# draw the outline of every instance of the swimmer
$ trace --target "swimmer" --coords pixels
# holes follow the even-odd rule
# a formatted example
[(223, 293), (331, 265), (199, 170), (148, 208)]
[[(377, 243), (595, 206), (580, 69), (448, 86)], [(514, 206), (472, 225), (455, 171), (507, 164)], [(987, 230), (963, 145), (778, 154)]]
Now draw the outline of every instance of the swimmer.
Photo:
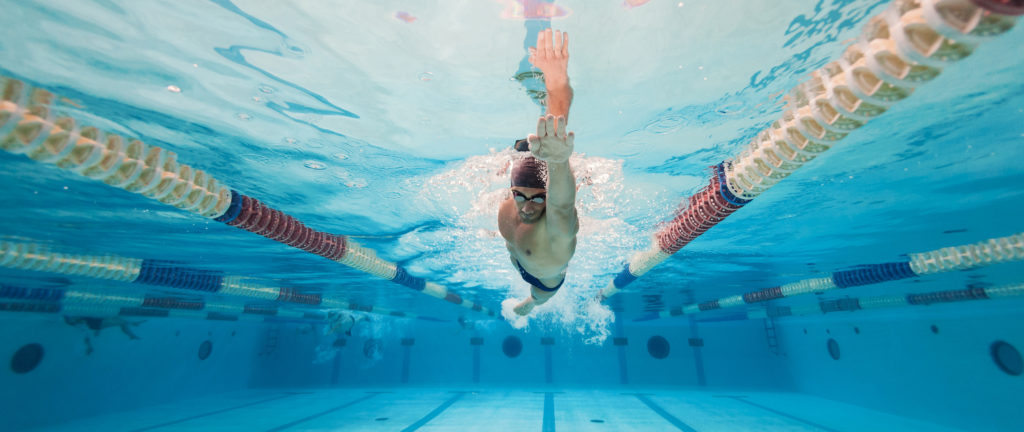
[(476, 326), (475, 321), (470, 321), (464, 316), (459, 316), (457, 319), (457, 323), (459, 324), (459, 328), (456, 333), (456, 334), (460, 333), (464, 330), (475, 330)]
[[(121, 331), (132, 340), (139, 340), (140, 338), (134, 334), (130, 327), (134, 326), (138, 326), (146, 321), (131, 322), (119, 317), (108, 317), (104, 318), (94, 317), (79, 317), (63, 316), (66, 324), (79, 328), (93, 331), (95, 336), (98, 337), (102, 329), (112, 327), (120, 327)], [(83, 340), (86, 346), (86, 355), (90, 355), (94, 350), (88, 333)]]
[(113, 327), (120, 327), (121, 331), (132, 340), (139, 340), (140, 338), (132, 332), (130, 327), (134, 326), (138, 326), (145, 321), (132, 322), (119, 317), (108, 317), (104, 318), (92, 317), (77, 317), (65, 316), (64, 319), (67, 324), (76, 327), (83, 325), (87, 328), (95, 332), (95, 336), (99, 336), (102, 329)]
[(500, 204), (498, 217), (499, 231), (505, 240), (512, 264), (531, 287), (531, 295), (518, 303), (513, 309), (516, 314), (526, 316), (536, 306), (547, 302), (563, 284), (568, 264), (574, 254), (579, 223), (575, 205), (576, 186), (569, 161), (574, 145), (574, 134), (566, 131), (567, 118), (573, 95), (567, 74), (568, 52), (568, 34), (548, 29), (538, 34), (537, 47), (531, 48), (529, 61), (543, 73), (547, 92), (547, 115), (538, 120), (536, 134), (516, 143), (516, 150), (529, 151), (531, 155), (514, 161), (511, 173), (510, 197)]
[(360, 316), (344, 311), (337, 312), (330, 312), (328, 316), (330, 324), (325, 334), (343, 334), (347, 336), (351, 336), (352, 330), (359, 322), (367, 320), (366, 316)]

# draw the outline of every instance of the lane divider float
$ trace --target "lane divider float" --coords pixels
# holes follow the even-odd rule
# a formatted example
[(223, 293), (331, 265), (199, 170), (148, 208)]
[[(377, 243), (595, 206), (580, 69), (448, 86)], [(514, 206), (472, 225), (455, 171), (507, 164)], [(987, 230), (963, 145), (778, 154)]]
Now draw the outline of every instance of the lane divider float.
[(362, 246), (344, 236), (321, 232), (308, 227), (293, 217), (227, 187), (205, 172), (179, 162), (175, 153), (93, 127), (81, 125), (71, 117), (58, 115), (52, 104), (57, 96), (45, 90), (31, 87), (16, 79), (0, 76), (0, 148), (11, 153), (22, 154), (36, 161), (47, 163), (127, 191), (143, 195), (183, 210), (263, 236), (480, 313), (496, 318), (496, 312), (450, 291), (447, 287), (410, 274), (399, 265), (379, 258), (373, 250)]
[[(786, 297), (881, 283), (896, 280), (959, 270), (967, 270), (995, 264), (1024, 260), (1024, 232), (1013, 235), (960, 246), (948, 247), (926, 252), (908, 254), (908, 261), (861, 265), (851, 270), (835, 272), (825, 277), (805, 279), (796, 282), (746, 293), (688, 305), (672, 307), (653, 316), (640, 318), (644, 321), (652, 319), (694, 315), (703, 312), (753, 304)], [(912, 305), (916, 301), (907, 296)]]
[(268, 321), (295, 320), (318, 323), (328, 321), (330, 316), (325, 311), (301, 311), (254, 304), (248, 305), (220, 302), (183, 300), (179, 298), (144, 295), (106, 288), (73, 289), (29, 288), (0, 284), (0, 311), (15, 312), (50, 313), (72, 316), (108, 317), (117, 316), (138, 316), (201, 319), (227, 321)]
[(950, 290), (921, 293), (912, 293), (904, 295), (878, 296), (858, 298), (848, 298), (833, 300), (827, 300), (795, 306), (776, 306), (747, 312), (747, 319), (757, 319), (793, 316), (819, 315), (837, 312), (853, 312), (863, 310), (910, 306), (924, 306), (936, 304), (978, 300), (989, 300), (1006, 299), (1024, 296), (1024, 284), (1015, 284), (992, 287), (974, 287), (957, 290)]
[(347, 309), (376, 314), (433, 321), (443, 321), (436, 318), (376, 306), (350, 303), (333, 293), (304, 293), (294, 288), (270, 285), (258, 280), (242, 276), (226, 275), (221, 271), (191, 268), (175, 262), (161, 260), (130, 258), (112, 255), (83, 255), (51, 252), (46, 246), (35, 243), (0, 241), (0, 267), (84, 277), (174, 288), (178, 289), (220, 294), (243, 298), (314, 306), (325, 309)]
[(943, 68), (970, 55), (980, 43), (1007, 32), (1015, 25), (1017, 15), (1024, 14), (1024, 6), (1015, 0), (894, 0), (888, 9), (868, 20), (858, 41), (849, 45), (840, 58), (812, 73), (809, 80), (796, 86), (790, 96), (791, 102), (780, 118), (754, 137), (748, 147), (737, 156), (716, 166), (707, 186), (688, 199), (686, 208), (658, 231), (650, 249), (634, 253), (620, 272), (596, 296), (597, 301), (604, 301), (663, 261), (728, 216), (804, 165), (831, 148), (851, 132), (887, 111), (895, 103), (906, 98), (919, 86), (934, 79)]

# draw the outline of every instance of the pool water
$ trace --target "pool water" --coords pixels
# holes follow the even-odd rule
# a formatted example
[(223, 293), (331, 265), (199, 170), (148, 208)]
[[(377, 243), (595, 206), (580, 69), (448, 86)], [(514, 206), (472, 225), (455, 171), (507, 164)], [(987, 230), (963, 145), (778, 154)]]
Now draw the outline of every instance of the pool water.
[[(0, 375), (0, 430), (702, 431), (1019, 430), (1024, 424), (1016, 408), (1024, 368), (1023, 279), (1024, 83), (1020, 2), (1012, 0), (661, 1), (291, 2), (224, 0), (166, 3), (100, 0), (62, 3), (29, 1), (6, 5), (0, 17), (0, 203), (0, 358), (10, 362)], [(497, 231), (497, 207), (506, 197), (512, 143), (534, 131), (544, 85), (526, 58), (538, 32), (549, 27), (570, 33), (571, 121), (580, 233), (563, 289), (527, 318), (512, 318), (501, 304), (528, 293)]]

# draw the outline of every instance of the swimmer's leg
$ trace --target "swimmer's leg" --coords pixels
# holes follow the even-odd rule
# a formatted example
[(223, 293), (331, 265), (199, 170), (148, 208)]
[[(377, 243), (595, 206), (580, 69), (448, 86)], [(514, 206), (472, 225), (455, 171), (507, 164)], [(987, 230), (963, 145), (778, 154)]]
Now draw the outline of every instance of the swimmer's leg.
[(541, 305), (547, 302), (557, 291), (547, 291), (539, 289), (535, 286), (531, 286), (531, 296), (525, 299), (513, 308), (513, 311), (517, 314), (523, 316), (527, 315), (532, 311), (534, 307)]
[(127, 335), (131, 340), (139, 340), (140, 338), (131, 331), (130, 326), (133, 325), (137, 326), (137, 325), (141, 323), (125, 323), (120, 326), (120, 327), (123, 333)]

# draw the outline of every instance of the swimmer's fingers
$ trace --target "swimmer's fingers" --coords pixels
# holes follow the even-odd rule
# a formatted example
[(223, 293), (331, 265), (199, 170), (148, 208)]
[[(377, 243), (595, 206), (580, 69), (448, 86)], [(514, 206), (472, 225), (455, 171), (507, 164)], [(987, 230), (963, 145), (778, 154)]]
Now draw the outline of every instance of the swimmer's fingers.
[(527, 136), (527, 141), (529, 145), (529, 149), (532, 154), (536, 155), (540, 152), (542, 147), (540, 138), (536, 135), (531, 134)]
[(566, 32), (562, 34), (563, 36), (561, 47), (561, 51), (562, 57), (567, 59), (569, 55), (569, 49), (568, 51), (569, 43), (569, 37), (567, 32)]
[(556, 137), (562, 138), (566, 137), (566, 121), (564, 116), (558, 116), (556, 120), (556, 127), (554, 131)]
[(544, 137), (548, 135), (547, 130), (547, 121), (545, 116), (541, 116), (538, 120), (537, 127), (537, 137)]
[(537, 48), (541, 55), (541, 58), (550, 58), (552, 54), (551, 41), (551, 29), (546, 29), (538, 34)]
[(536, 45), (533, 50), (533, 53), (536, 58), (543, 58), (544, 51), (545, 31), (538, 32)]
[(565, 36), (567, 34), (560, 31), (555, 31), (551, 44), (552, 56), (556, 58), (562, 58), (567, 57), (567, 53), (565, 45), (566, 41)]
[(556, 116), (549, 114), (544, 117), (545, 123), (546, 132), (543, 136), (557, 136), (556, 121)]

